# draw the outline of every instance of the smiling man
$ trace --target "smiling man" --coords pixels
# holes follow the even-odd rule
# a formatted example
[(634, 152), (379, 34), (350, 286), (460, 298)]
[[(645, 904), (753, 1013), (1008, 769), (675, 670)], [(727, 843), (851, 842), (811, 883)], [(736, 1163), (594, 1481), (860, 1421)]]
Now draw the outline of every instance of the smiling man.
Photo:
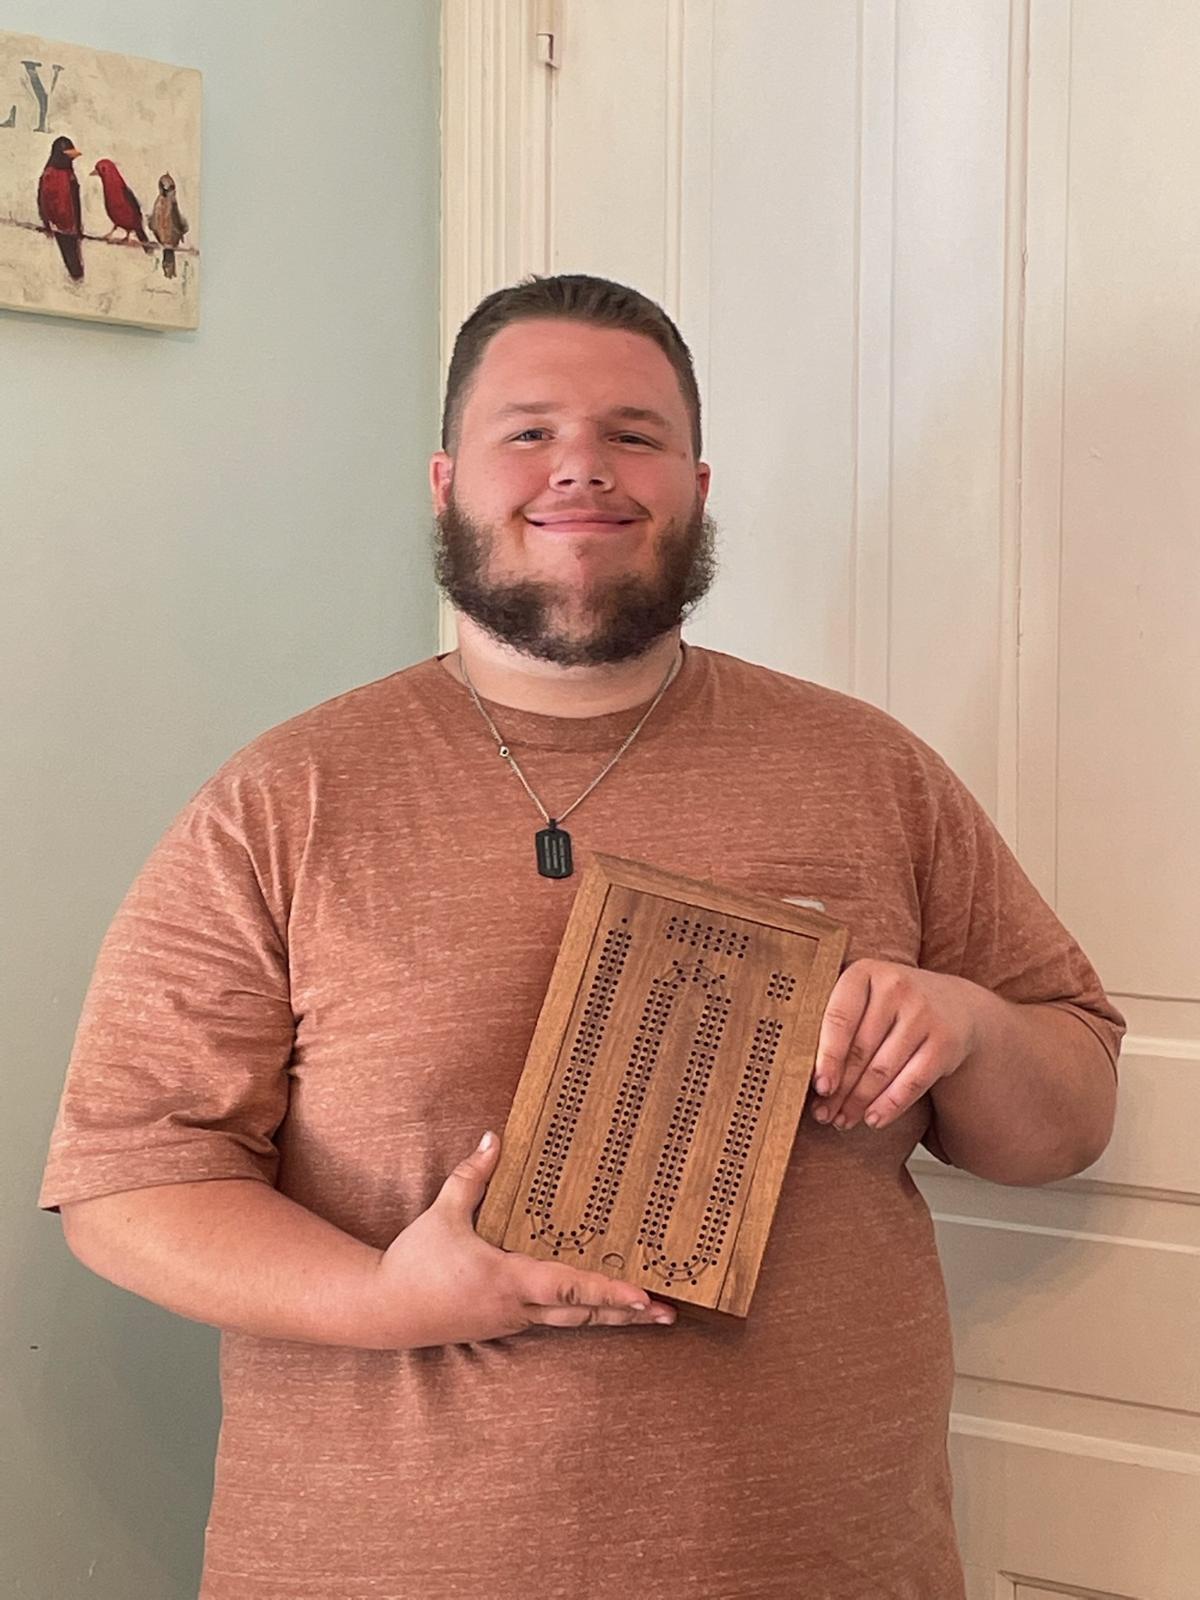
[[(1004, 1183), (1044, 1183), (1091, 1163), (1110, 1137), (1121, 1023), (1082, 952), (1029, 883), (980, 808), (935, 753), (882, 712), (837, 693), (681, 641), (681, 626), (714, 574), (699, 398), (687, 346), (662, 310), (633, 290), (593, 277), (531, 280), (488, 297), (461, 329), (448, 376), (442, 445), (431, 461), (439, 578), (456, 609), (459, 649), (344, 695), (273, 730), (234, 757), (188, 805), (141, 872), (105, 940), (76, 1043), (42, 1192), (84, 1263), (135, 1292), (222, 1329), (224, 1416), (201, 1600), (551, 1600), (559, 1596), (962, 1600), (945, 1450), (953, 1366), (945, 1299), (928, 1213), (904, 1166), (919, 1140), (956, 1165)], [(823, 1020), (815, 1094), (795, 1143), (749, 1321), (717, 1326), (684, 1322), (638, 1287), (491, 1248), (471, 1221), (497, 1161), (503, 1125), (568, 913), (580, 854), (594, 849), (790, 899), (817, 899), (852, 931), (848, 960)]]
[[(434, 457), (431, 476), (441, 535), (437, 575), (470, 634), (477, 657), (496, 643), (513, 671), (530, 658), (560, 667), (610, 666), (621, 670), (592, 680), (641, 684), (678, 655), (678, 624), (712, 581), (714, 529), (704, 513), (710, 471), (698, 460), (699, 440), (671, 364), (645, 334), (565, 320), (527, 320), (491, 330), (485, 314), (457, 357), (461, 371), (486, 338), (486, 354), (447, 419), (447, 450)], [(569, 682), (562, 673), (539, 674), (544, 682)]]

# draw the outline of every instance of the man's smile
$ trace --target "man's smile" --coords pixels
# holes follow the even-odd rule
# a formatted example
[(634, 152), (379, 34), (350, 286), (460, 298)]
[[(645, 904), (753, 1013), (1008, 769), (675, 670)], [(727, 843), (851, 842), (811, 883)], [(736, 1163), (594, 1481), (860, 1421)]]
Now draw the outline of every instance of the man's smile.
[(575, 511), (550, 513), (542, 515), (528, 515), (525, 520), (531, 525), (552, 533), (608, 532), (615, 528), (631, 526), (644, 519), (634, 516), (626, 516), (609, 512), (579, 510)]

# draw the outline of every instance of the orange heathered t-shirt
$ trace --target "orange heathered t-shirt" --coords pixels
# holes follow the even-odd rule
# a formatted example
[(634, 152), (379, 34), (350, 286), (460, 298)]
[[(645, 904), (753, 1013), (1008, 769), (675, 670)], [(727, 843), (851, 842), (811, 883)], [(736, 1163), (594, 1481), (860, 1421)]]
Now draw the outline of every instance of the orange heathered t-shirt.
[[(946, 1305), (929, 1214), (904, 1165), (931, 1120), (926, 1100), (887, 1130), (838, 1133), (802, 1118), (748, 1321), (626, 1329), (538, 1330), (493, 1342), (386, 1353), (223, 1335), (223, 1418), (201, 1600), (668, 1600), (688, 1592), (713, 1600), (957, 1600), (963, 1594), (945, 1449), (953, 1366)], [(210, 1178), (255, 1178), (381, 1248), (423, 1210), (486, 1126), (502, 1130), (578, 880), (538, 877), (532, 838), (541, 821), (462, 688), (433, 659), (341, 696), (265, 734), (233, 758), (185, 808), (138, 877), (107, 935), (82, 1017), (41, 1195), (45, 1207), (134, 1187)], [(591, 848), (768, 894), (817, 899), (852, 931), (849, 959), (871, 956), (963, 975), (1013, 1000), (1066, 1004), (1115, 1056), (1122, 1026), (1085, 957), (1029, 883), (977, 804), (931, 750), (880, 711), (830, 690), (695, 647), (634, 746), (570, 820), (579, 868)], [(489, 707), (546, 805), (564, 809), (616, 749), (638, 713), (572, 720)]]

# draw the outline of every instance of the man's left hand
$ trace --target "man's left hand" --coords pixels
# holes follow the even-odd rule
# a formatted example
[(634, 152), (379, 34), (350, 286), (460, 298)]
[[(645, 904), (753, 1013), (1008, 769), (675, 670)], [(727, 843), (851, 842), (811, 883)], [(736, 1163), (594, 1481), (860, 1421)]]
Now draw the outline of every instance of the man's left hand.
[(880, 960), (861, 959), (848, 966), (837, 981), (823, 1016), (813, 1081), (819, 1097), (812, 1114), (816, 1120), (845, 1131), (863, 1121), (870, 1127), (884, 1127), (897, 1119), (940, 1080), (954, 1072), (977, 1047), (982, 1012), (992, 998), (987, 991), (965, 979)]

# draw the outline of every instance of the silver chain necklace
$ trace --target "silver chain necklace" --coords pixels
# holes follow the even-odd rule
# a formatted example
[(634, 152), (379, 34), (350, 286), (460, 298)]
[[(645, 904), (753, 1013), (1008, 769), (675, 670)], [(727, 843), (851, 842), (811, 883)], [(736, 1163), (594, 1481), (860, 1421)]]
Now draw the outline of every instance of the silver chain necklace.
[(662, 698), (682, 663), (682, 651), (672, 662), (655, 696), (615, 754), (581, 794), (556, 818), (552, 817), (531, 787), (510, 749), (480, 699), (470, 679), (461, 650), (458, 654), (460, 672), (475, 704), (497, 743), (498, 755), (507, 761), (548, 826), (535, 834), (536, 859), (539, 875), (560, 880), (573, 874), (572, 837), (560, 825), (591, 793), (624, 755)]

